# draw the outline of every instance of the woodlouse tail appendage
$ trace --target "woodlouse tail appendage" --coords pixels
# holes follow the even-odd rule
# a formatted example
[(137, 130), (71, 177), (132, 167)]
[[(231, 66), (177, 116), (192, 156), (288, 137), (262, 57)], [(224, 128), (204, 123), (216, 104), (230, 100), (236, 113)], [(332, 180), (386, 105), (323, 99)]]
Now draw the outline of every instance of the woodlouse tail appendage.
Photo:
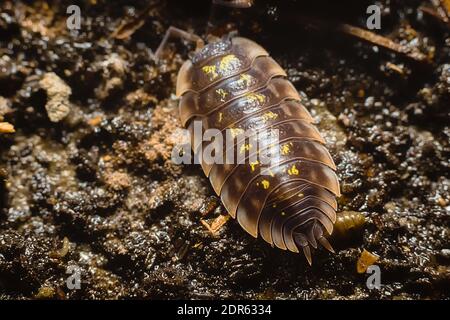
[[(301, 103), (299, 93), (287, 79), (284, 71), (261, 46), (248, 39), (237, 37), (210, 43), (196, 53), (192, 60), (186, 61), (180, 70), (177, 82), (177, 95), (181, 97), (180, 110), (182, 124), (194, 134), (193, 121), (201, 121), (203, 129), (215, 128), (222, 133), (227, 129), (246, 131), (250, 129), (255, 131), (277, 129), (279, 133), (279, 157), (268, 168), (248, 161), (242, 164), (201, 163), (203, 170), (231, 216), (236, 219), (245, 230), (255, 237), (259, 235), (268, 243), (281, 249), (296, 252), (302, 251), (311, 265), (311, 248), (317, 248), (319, 244), (333, 252), (327, 238), (333, 231), (337, 210), (336, 196), (340, 196), (340, 190), (333, 160), (324, 145), (324, 140), (313, 124), (310, 114)], [(193, 143), (193, 149), (196, 153), (208, 146), (211, 142)], [(251, 145), (246, 145), (246, 158), (256, 152)], [(239, 143), (235, 140), (234, 147)]]

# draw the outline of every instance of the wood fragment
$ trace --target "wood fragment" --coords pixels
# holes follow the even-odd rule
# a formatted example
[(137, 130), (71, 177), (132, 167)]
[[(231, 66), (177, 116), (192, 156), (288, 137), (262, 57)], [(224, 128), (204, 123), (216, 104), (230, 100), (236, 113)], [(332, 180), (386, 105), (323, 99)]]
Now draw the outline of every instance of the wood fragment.
[(208, 230), (214, 237), (219, 232), (229, 219), (231, 217), (228, 215), (220, 215), (209, 225), (205, 220), (201, 219), (200, 221)]
[(0, 133), (14, 133), (15, 131), (15, 129), (13, 125), (7, 122), (0, 122)]
[(99, 125), (103, 120), (103, 117), (101, 115), (97, 115), (99, 116), (96, 116), (88, 120), (88, 124), (94, 127)]
[(202, 216), (204, 217), (212, 213), (219, 205), (220, 204), (218, 198), (214, 196), (208, 197), (210, 198), (205, 199), (199, 211)]
[(449, 21), (450, 19), (450, 0), (438, 0), (439, 4), (439, 6), (442, 10), (444, 15), (447, 17), (447, 21)]
[(402, 45), (397, 43), (390, 39), (367, 30), (347, 24), (339, 24), (338, 30), (344, 33), (355, 37), (359, 39), (377, 46), (379, 46), (389, 50), (403, 55), (413, 60), (420, 62), (428, 62), (426, 55), (420, 52), (414, 51)]
[(212, 233), (213, 233), (213, 231), (211, 227), (205, 220), (201, 219), (200, 220), (200, 221), (203, 225), (205, 227)]
[(450, 0), (433, 0), (435, 1), (431, 1), (433, 5), (433, 7), (432, 7), (425, 5), (420, 6), (418, 9), (419, 10), (435, 19), (436, 20), (450, 28)]
[(193, 248), (198, 249), (196, 248), (201, 248), (203, 245), (203, 243), (201, 242), (199, 242), (195, 244), (194, 243)]
[(386, 68), (387, 68), (396, 72), (401, 75), (404, 75), (404, 71), (402, 67), (393, 63), (389, 62), (386, 63)]
[(55, 296), (55, 292), (56, 293), (54, 288), (49, 286), (42, 286), (41, 288), (40, 286), (38, 293), (34, 295), (34, 298), (37, 299), (51, 299)]
[(373, 265), (375, 262), (379, 260), (379, 256), (373, 254), (365, 249), (364, 248), (357, 262), (357, 272), (361, 274), (366, 272), (369, 266)]
[(184, 243), (178, 251), (175, 258), (177, 258), (174, 260), (178, 261), (182, 260), (186, 255), (190, 247), (190, 243), (188, 242), (186, 243)]
[(427, 64), (431, 62), (426, 55), (420, 52), (412, 50), (411, 49), (396, 42), (388, 38), (365, 29), (358, 27), (349, 24), (323, 20), (301, 15), (290, 19), (285, 19), (291, 24), (300, 23), (316, 30), (321, 30), (333, 32), (337, 31), (338, 32), (358, 39), (368, 43), (388, 50), (401, 55), (409, 59), (419, 62)]
[(434, 9), (430, 7), (426, 6), (421, 6), (417, 9), (427, 14), (437, 20), (440, 21), (446, 22), (446, 21), (442, 19), (442, 15), (441, 15)]

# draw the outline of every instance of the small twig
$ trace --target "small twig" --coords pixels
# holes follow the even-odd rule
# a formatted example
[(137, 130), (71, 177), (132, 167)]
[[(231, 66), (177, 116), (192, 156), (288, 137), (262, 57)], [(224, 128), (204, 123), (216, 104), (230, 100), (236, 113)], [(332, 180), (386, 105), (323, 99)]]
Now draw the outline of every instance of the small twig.
[(423, 62), (428, 62), (426, 55), (420, 52), (413, 52), (408, 48), (402, 45), (397, 43), (390, 39), (367, 30), (347, 24), (339, 24), (338, 29), (342, 32), (353, 36), (377, 46), (383, 47), (391, 51), (402, 54), (416, 61)]
[(150, 11), (158, 5), (161, 1), (157, 1), (150, 4), (144, 9), (134, 18), (129, 21), (122, 21), (118, 27), (114, 31), (110, 36), (117, 39), (126, 39), (132, 35), (145, 24), (146, 19)]
[(434, 7), (435, 8), (432, 8), (428, 6), (421, 6), (420, 5), (419, 10), (427, 14), (442, 23), (448, 27), (450, 27), (450, 0), (432, 0), (431, 2)]
[(318, 30), (322, 30), (337, 31), (343, 34), (348, 35), (369, 43), (386, 49), (398, 54), (400, 54), (412, 60), (424, 63), (430, 63), (426, 55), (420, 52), (414, 51), (388, 38), (367, 30), (348, 24), (336, 22), (331, 22), (301, 15), (296, 17), (295, 19), (290, 19), (290, 23), (298, 22)]
[(448, 22), (443, 19), (442, 15), (440, 15), (437, 11), (432, 8), (425, 6), (421, 6), (417, 9), (431, 16), (437, 20), (441, 21), (442, 22)]
[(441, 9), (442, 13), (447, 19), (446, 21), (450, 21), (450, 0), (438, 0), (439, 3), (438, 6)]
[(210, 226), (205, 220), (201, 219), (200, 221), (208, 230), (213, 236), (216, 236), (217, 234), (220, 230), (225, 224), (228, 220), (230, 216), (228, 215), (221, 215), (214, 219)]
[(403, 68), (393, 63), (389, 62), (386, 63), (386, 68), (387, 68), (396, 72), (401, 75), (404, 75), (404, 71)]

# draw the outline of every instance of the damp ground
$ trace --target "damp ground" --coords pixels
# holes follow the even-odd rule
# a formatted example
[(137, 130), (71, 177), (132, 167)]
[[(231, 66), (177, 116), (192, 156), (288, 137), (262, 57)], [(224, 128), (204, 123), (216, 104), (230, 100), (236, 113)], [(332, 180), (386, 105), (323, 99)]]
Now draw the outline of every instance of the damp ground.
[[(313, 16), (322, 21), (334, 20), (365, 28), (367, 1), (359, 1), (345, 10), (321, 1), (305, 9), (294, 1), (258, 1), (253, 9), (228, 12), (226, 27), (262, 44), (288, 73), (318, 125), (337, 166), (343, 195), (339, 200), (339, 211), (360, 211), (368, 219), (364, 228), (331, 240), (338, 253), (315, 252), (312, 268), (302, 256), (272, 248), (262, 240), (252, 238), (227, 214), (198, 165), (174, 165), (170, 158), (173, 146), (179, 142), (179, 123), (175, 85), (177, 72), (192, 47), (177, 40), (170, 45), (164, 62), (156, 64), (151, 56), (170, 24), (204, 35), (210, 1), (178, 2), (118, 1), (81, 1), (81, 29), (69, 31), (66, 26), (66, 9), (73, 1), (3, 1), (0, 6), (0, 114), (3, 131), (0, 135), (0, 299), (50, 298), (55, 299), (179, 299), (245, 298), (258, 299), (425, 299), (448, 298), (450, 285), (449, 180), (450, 41), (448, 25), (422, 9), (429, 1), (381, 1), (382, 29), (376, 32), (427, 58), (421, 62), (327, 28), (315, 28), (296, 16)], [(370, 290), (366, 285), (367, 274), (357, 272), (357, 263), (364, 251), (378, 257), (382, 288)], [(70, 290), (67, 286), (68, 270), (80, 270), (80, 290)]]

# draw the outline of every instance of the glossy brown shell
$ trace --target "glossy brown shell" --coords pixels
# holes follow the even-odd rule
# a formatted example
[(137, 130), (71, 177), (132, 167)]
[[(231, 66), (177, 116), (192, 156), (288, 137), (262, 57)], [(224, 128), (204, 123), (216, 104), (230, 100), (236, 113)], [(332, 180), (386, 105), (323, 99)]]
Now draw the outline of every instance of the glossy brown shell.
[[(299, 94), (292, 84), (286, 79), (286, 73), (269, 55), (263, 48), (252, 41), (241, 37), (237, 37), (230, 40), (223, 40), (208, 44), (190, 60), (185, 62), (178, 74), (177, 93), (180, 98), (180, 113), (182, 124), (193, 133), (193, 120), (201, 120), (204, 129), (214, 128), (223, 132), (227, 129), (256, 130), (275, 128), (279, 130), (281, 156), (278, 162), (269, 168), (262, 170), (254, 170), (254, 164), (209, 164), (201, 161), (203, 170), (231, 216), (237, 219), (241, 226), (254, 237), (260, 236), (267, 242), (282, 249), (297, 252), (302, 249), (308, 258), (310, 245), (316, 249), (318, 241), (326, 246), (325, 235), (332, 233), (336, 217), (336, 196), (340, 195), (339, 183), (335, 171), (335, 165), (330, 155), (324, 146), (324, 140), (313, 124), (310, 114), (300, 102)], [(200, 144), (193, 142), (194, 153)], [(208, 143), (203, 142), (201, 146), (206, 147)]]

